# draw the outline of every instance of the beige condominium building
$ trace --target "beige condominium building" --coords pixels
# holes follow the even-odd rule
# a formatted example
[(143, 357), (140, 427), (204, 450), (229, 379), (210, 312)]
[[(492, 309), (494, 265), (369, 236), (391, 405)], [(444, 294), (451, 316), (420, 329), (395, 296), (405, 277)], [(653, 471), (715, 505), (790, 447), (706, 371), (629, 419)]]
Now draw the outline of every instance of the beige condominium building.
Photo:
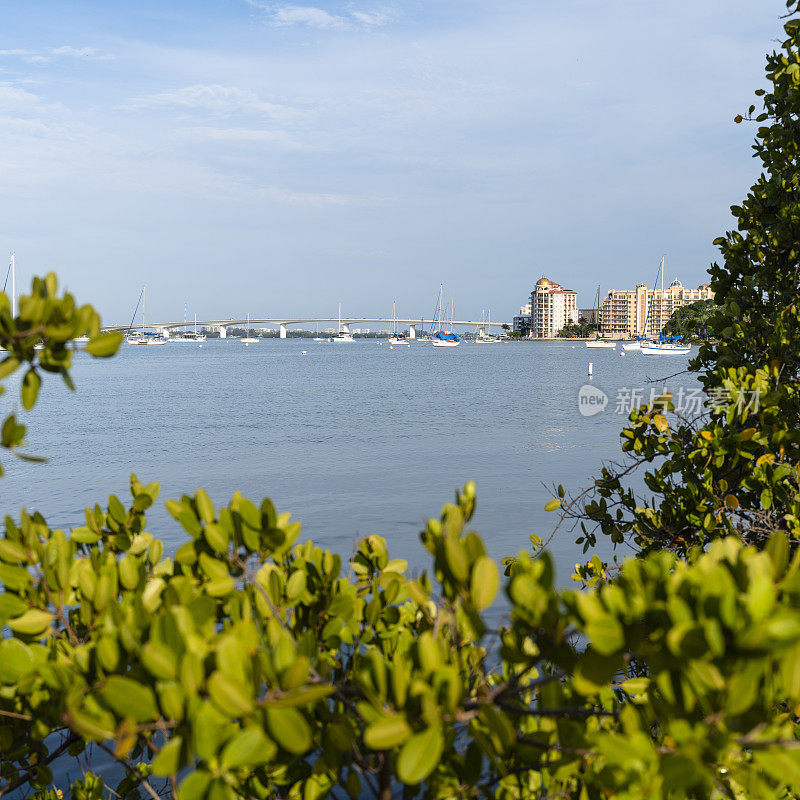
[(543, 276), (537, 282), (531, 294), (530, 313), (530, 335), (534, 338), (554, 338), (568, 322), (577, 322), (577, 292), (565, 288)]
[(679, 280), (675, 279), (667, 289), (648, 289), (645, 284), (639, 284), (632, 290), (610, 290), (602, 303), (600, 317), (602, 335), (617, 338), (628, 338), (643, 334), (647, 337), (658, 336), (674, 312), (682, 306), (701, 300), (713, 299), (715, 295), (708, 284), (702, 284), (696, 289), (686, 289)]

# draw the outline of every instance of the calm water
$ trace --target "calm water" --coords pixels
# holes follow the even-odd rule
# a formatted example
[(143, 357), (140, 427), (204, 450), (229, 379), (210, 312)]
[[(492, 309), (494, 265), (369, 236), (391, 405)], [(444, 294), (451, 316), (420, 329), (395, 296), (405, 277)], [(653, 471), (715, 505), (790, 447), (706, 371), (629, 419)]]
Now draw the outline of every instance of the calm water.
[[(347, 555), (358, 537), (377, 532), (388, 539), (393, 556), (408, 558), (414, 567), (428, 563), (417, 536), (425, 516), (436, 515), (458, 486), (471, 479), (478, 484), (476, 526), (497, 558), (525, 549), (531, 532), (547, 537), (557, 519), (542, 509), (551, 495), (546, 486), (559, 482), (572, 491), (586, 485), (604, 460), (619, 458), (619, 432), (626, 417), (615, 412), (618, 389), (638, 388), (647, 398), (656, 381), (681, 369), (689, 358), (652, 358), (586, 349), (583, 343), (532, 342), (435, 348), (420, 343), (398, 350), (369, 339), (346, 345), (290, 340), (267, 340), (247, 347), (234, 340), (211, 340), (202, 345), (183, 343), (154, 348), (124, 346), (112, 360), (93, 360), (79, 353), (73, 373), (79, 391), (70, 394), (53, 376), (46, 376), (40, 403), (32, 414), (20, 413), (29, 428), (29, 451), (50, 458), (47, 465), (31, 465), (5, 456), (7, 474), (0, 484), (6, 513), (22, 506), (42, 511), (54, 527), (82, 524), (84, 506), (105, 501), (110, 491), (127, 497), (128, 474), (162, 482), (161, 500), (203, 487), (221, 504), (238, 488), (255, 501), (269, 495), (280, 510), (290, 510), (304, 525), (303, 536)], [(586, 382), (588, 361), (594, 362), (594, 385), (606, 391), (611, 399), (605, 411), (587, 419), (578, 413), (577, 392)], [(183, 542), (182, 533), (160, 504), (151, 511), (149, 528), (173, 547)], [(581, 552), (566, 529), (553, 541), (563, 583)], [(691, 376), (668, 379), (669, 389), (695, 385)]]

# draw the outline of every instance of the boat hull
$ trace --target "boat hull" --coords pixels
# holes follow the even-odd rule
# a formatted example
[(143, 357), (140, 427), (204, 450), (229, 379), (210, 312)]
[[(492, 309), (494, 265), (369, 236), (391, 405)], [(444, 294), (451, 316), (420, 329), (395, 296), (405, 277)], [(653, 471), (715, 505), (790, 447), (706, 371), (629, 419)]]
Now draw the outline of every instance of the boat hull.
[(691, 346), (681, 346), (679, 347), (667, 345), (642, 345), (640, 351), (642, 355), (653, 356), (684, 356), (689, 354), (691, 350)]
[(586, 347), (590, 349), (616, 349), (616, 342), (598, 341), (593, 341), (591, 342), (586, 342)]

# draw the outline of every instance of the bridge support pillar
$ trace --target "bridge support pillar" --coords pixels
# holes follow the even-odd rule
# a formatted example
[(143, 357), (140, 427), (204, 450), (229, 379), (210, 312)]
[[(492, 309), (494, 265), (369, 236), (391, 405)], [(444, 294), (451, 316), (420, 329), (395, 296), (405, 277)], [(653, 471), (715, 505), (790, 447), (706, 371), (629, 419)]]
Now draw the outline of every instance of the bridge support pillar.
[(412, 324), (413, 325), (409, 325), (409, 339), (416, 339), (416, 326)]
[(350, 328), (349, 324), (343, 322), (342, 327), (343, 332), (349, 334), (350, 332)]
[(484, 326), (480, 326), (479, 329), (479, 336), (482, 338), (486, 338), (486, 327)]
[(280, 330), (279, 335), (281, 339), (283, 339), (287, 338), (287, 330), (286, 325), (282, 324), (280, 326)]
[(227, 338), (227, 331), (226, 327), (222, 326), (219, 326), (219, 330), (220, 338), (223, 339)]

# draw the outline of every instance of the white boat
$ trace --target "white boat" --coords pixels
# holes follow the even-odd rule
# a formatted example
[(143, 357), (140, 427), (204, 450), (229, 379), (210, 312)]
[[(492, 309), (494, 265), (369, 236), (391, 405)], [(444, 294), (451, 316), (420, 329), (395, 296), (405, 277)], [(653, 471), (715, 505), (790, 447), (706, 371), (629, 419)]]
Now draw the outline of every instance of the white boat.
[(647, 327), (653, 300), (655, 296), (655, 288), (659, 279), (659, 273), (662, 277), (662, 303), (663, 301), (663, 274), (664, 258), (663, 255), (655, 278), (652, 297), (650, 301), (647, 305), (646, 313), (641, 332), (637, 334), (636, 341), (623, 344), (622, 347), (624, 351), (633, 352), (641, 352), (643, 348), (657, 343), (655, 342), (646, 340)]
[(185, 302), (184, 315), (184, 329), (180, 331), (175, 335), (170, 337), (170, 341), (182, 343), (196, 343), (206, 341), (206, 335), (197, 331), (197, 321), (195, 313), (194, 330), (188, 330), (187, 313), (187, 305)]
[(339, 304), (338, 331), (336, 335), (329, 339), (329, 342), (338, 343), (352, 343), (355, 341), (354, 337), (349, 333), (351, 332), (342, 329), (341, 316), (341, 302)]
[(247, 344), (254, 343), (258, 343), (261, 339), (257, 337), (249, 337), (250, 329), (250, 318), (248, 312), (247, 319), (247, 327), (245, 331), (245, 336), (240, 339), (241, 342)]
[(642, 355), (655, 356), (684, 356), (689, 354), (692, 346), (666, 342), (657, 343), (649, 342), (647, 343), (642, 343), (640, 350)]
[(203, 334), (197, 333), (193, 331), (183, 331), (176, 336), (170, 337), (170, 341), (175, 342), (183, 342), (187, 343), (194, 342), (205, 342), (207, 337)]
[[(460, 339), (458, 335), (452, 331), (452, 321), (454, 318), (454, 300), (451, 298), (451, 323), (446, 331), (442, 331), (442, 320), (440, 320), (440, 326), (439, 331), (433, 336), (433, 347), (448, 347), (450, 348), (459, 346)], [(446, 319), (443, 321), (446, 323)]]
[(500, 343), (500, 338), (492, 335), (491, 332), (486, 333), (486, 326), (488, 325), (490, 330), (491, 323), (490, 320), (490, 312), (489, 310), (488, 320), (484, 320), (485, 312), (482, 312), (482, 324), (475, 339), (475, 343), (487, 344), (490, 343)]
[(146, 286), (143, 286), (141, 295), (142, 303), (142, 320), (139, 333), (133, 334), (129, 334), (126, 338), (127, 344), (145, 346), (162, 346), (167, 344), (169, 340), (160, 335), (144, 331), (145, 321), (146, 299)]
[(613, 349), (617, 346), (615, 341), (602, 340), (598, 339), (599, 340), (587, 341), (586, 343), (586, 347), (592, 349)]
[(388, 342), (392, 345), (403, 345), (410, 346), (410, 343), (404, 335), (398, 333), (398, 325), (396, 313), (396, 302), (393, 302), (394, 333), (388, 338)]

